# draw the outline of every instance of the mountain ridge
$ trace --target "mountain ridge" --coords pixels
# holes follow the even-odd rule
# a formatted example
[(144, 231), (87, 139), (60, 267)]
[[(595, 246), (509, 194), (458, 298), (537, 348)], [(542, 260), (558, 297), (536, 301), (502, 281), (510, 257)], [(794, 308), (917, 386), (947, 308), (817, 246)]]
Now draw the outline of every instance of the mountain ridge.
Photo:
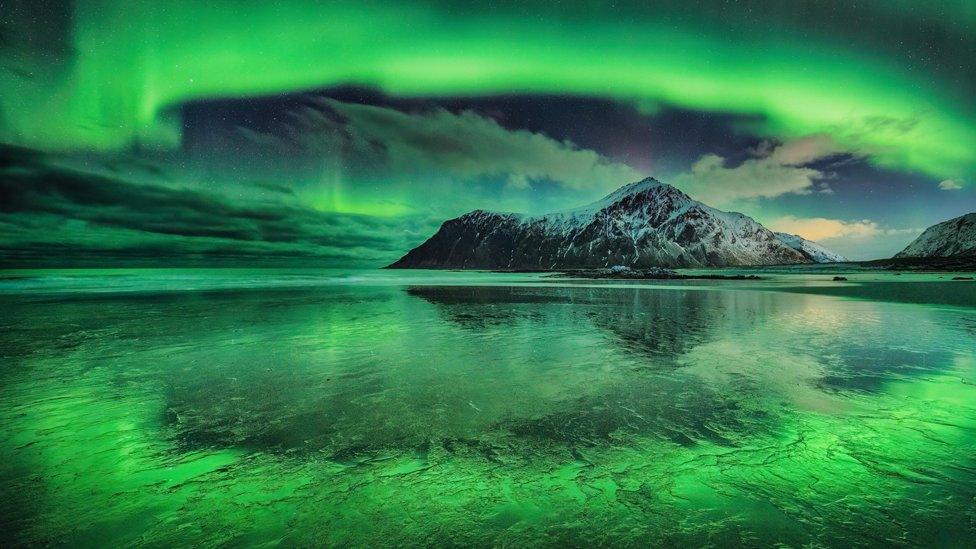
[(388, 267), (395, 268), (523, 269), (542, 270), (606, 267), (616, 265), (635, 267), (699, 267), (806, 263), (811, 261), (807, 256), (782, 241), (770, 230), (744, 214), (719, 210), (692, 199), (676, 188), (651, 177), (618, 188), (602, 199), (582, 207), (536, 216), (479, 209), (444, 222), (435, 234)]
[(944, 257), (976, 255), (976, 212), (972, 212), (936, 224), (929, 227), (919, 236), (893, 258), (927, 257)]
[(782, 232), (773, 232), (782, 242), (796, 250), (815, 263), (841, 263), (850, 261), (847, 257), (832, 251), (824, 247), (818, 243), (804, 238), (798, 235)]

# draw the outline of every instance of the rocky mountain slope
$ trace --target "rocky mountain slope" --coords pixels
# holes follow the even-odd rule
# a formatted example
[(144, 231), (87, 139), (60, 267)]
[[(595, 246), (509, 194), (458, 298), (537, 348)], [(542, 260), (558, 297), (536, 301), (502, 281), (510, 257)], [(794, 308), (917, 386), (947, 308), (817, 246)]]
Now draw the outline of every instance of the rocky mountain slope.
[(443, 223), (437, 233), (388, 267), (395, 268), (531, 269), (540, 270), (591, 268), (624, 265), (636, 268), (659, 267), (694, 267), (804, 263), (812, 261), (808, 256), (785, 243), (772, 232), (744, 214), (721, 211), (694, 200), (672, 186), (648, 178), (622, 187), (599, 201), (579, 209), (536, 216), (477, 210)]
[(844, 256), (830, 250), (815, 242), (803, 238), (798, 235), (780, 232), (773, 233), (784, 243), (802, 254), (810, 261), (816, 263), (826, 263), (847, 262), (850, 260)]
[(929, 227), (903, 250), (894, 256), (895, 258), (918, 257), (943, 257), (976, 255), (976, 211)]

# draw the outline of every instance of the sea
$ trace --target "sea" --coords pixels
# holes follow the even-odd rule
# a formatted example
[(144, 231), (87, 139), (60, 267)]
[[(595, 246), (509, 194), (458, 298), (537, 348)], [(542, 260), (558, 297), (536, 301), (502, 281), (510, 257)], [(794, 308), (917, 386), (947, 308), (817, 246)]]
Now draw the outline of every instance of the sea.
[(0, 271), (0, 546), (253, 546), (586, 546), (976, 546), (976, 281), (953, 280), (959, 273), (902, 273), (856, 269), (835, 282), (832, 272), (762, 271), (762, 280), (604, 281), (553, 277), (545, 273), (290, 269), (52, 269)]

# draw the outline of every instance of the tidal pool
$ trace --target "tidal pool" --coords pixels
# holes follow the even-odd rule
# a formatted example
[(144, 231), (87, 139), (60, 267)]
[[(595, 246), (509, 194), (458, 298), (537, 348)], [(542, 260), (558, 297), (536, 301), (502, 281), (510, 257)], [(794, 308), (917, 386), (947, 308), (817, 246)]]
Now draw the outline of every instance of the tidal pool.
[(3, 545), (140, 546), (205, 545), (432, 546), (726, 546), (807, 546), (976, 545), (976, 305), (970, 285), (936, 278), (854, 282), (841, 286), (789, 274), (768, 282), (612, 284), (481, 273), (128, 271), (49, 272), (0, 276), (0, 529)]

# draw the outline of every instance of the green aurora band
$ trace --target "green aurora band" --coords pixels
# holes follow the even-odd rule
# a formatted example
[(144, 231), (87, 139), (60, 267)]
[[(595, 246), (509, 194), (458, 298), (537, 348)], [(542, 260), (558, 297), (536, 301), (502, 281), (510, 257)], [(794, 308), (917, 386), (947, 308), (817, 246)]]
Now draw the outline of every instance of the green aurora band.
[[(968, 181), (976, 171), (976, 110), (972, 103), (972, 54), (976, 9), (967, 1), (924, 6), (909, 2), (876, 2), (817, 10), (749, 4), (733, 13), (717, 5), (673, 8), (626, 6), (610, 10), (605, 3), (584, 3), (574, 9), (542, 5), (529, 10), (517, 3), (466, 9), (437, 4), (340, 2), (323, 9), (307, 2), (115, 2), (79, 1), (64, 19), (62, 42), (53, 46), (31, 36), (50, 22), (15, 8), (4, 22), (6, 46), (0, 61), (0, 140), (47, 150), (119, 150), (134, 146), (167, 149), (180, 144), (179, 106), (193, 100), (285, 93), (351, 83), (406, 96), (480, 95), (510, 93), (559, 93), (611, 97), (647, 105), (667, 104), (694, 109), (757, 115), (756, 132), (782, 138), (826, 132), (845, 150), (869, 156), (876, 165)], [(916, 48), (915, 38), (931, 19), (940, 21), (940, 56)], [(741, 17), (741, 13), (763, 14), (760, 20)]]

